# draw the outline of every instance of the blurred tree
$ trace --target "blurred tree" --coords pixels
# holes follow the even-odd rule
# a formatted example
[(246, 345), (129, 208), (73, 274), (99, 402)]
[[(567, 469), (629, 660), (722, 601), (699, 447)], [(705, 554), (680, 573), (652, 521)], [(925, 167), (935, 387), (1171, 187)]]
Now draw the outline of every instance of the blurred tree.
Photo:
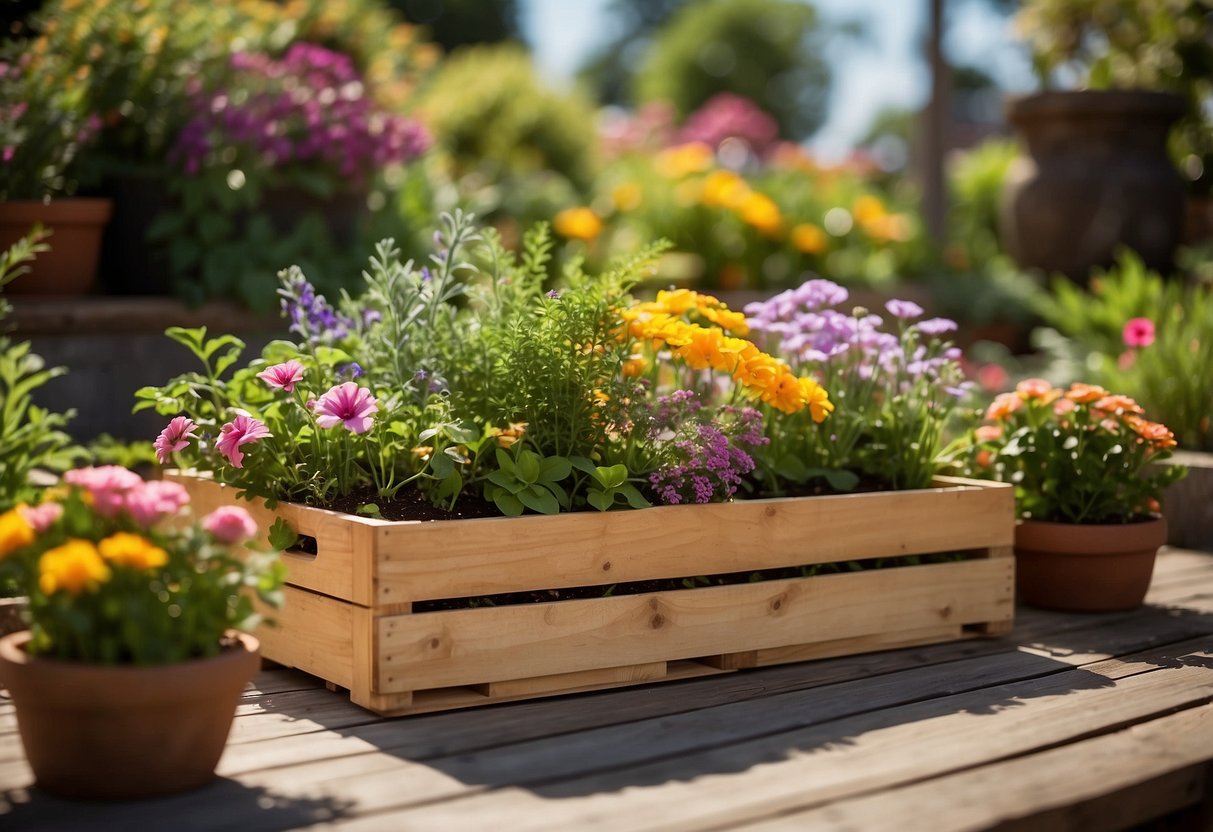
[(617, 34), (586, 61), (578, 72), (578, 80), (588, 89), (594, 92), (601, 104), (628, 105), (633, 104), (631, 87), (636, 68), (651, 44), (654, 33), (667, 24), (674, 14), (687, 4), (688, 0), (611, 0), (606, 9), (605, 16), (615, 27)]
[(495, 43), (509, 40), (522, 41), (517, 0), (388, 0), (388, 4), (399, 10), (406, 20), (425, 27), (432, 41), (440, 45), (448, 53), (461, 46), (483, 43)]
[(681, 6), (657, 37), (635, 79), (635, 94), (638, 101), (669, 100), (683, 118), (720, 91), (732, 92), (750, 99), (779, 122), (781, 136), (800, 140), (813, 134), (824, 120), (831, 79), (830, 67), (823, 53), (824, 33), (813, 6), (796, 0), (703, 0)]

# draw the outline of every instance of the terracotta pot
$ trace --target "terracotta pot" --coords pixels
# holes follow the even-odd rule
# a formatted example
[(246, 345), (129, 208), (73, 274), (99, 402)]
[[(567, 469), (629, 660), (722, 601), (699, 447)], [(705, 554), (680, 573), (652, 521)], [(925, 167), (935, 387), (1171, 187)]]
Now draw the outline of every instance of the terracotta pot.
[(24, 651), (31, 635), (26, 631), (0, 639), (0, 680), (11, 694), (25, 751), (39, 787), (65, 797), (92, 799), (126, 799), (168, 794), (204, 785), (211, 780), (225, 744), (243, 689), (259, 668), (259, 642), (250, 635), (236, 634), (238, 641), (214, 657), (170, 665), (144, 667), (91, 665), (30, 656)]
[(18, 278), (6, 287), (6, 293), (16, 295), (45, 295), (56, 296), (85, 294), (91, 289), (96, 278), (102, 233), (111, 215), (112, 203), (109, 199), (89, 198), (64, 198), (46, 204), (36, 201), (18, 201), (0, 202), (0, 249), (6, 249), (38, 223), (53, 231), (47, 242), (51, 250), (38, 256), (28, 273)]
[(1016, 582), (1018, 599), (1027, 605), (1049, 609), (1080, 612), (1105, 612), (1134, 609), (1142, 603), (1150, 584), (1156, 553), (1166, 540), (1167, 526), (1164, 518), (1156, 517), (1143, 522), (1107, 525), (1084, 525), (1021, 520), (1015, 530)]
[(1009, 100), (1007, 117), (1026, 142), (1029, 156), (1016, 161), (1009, 173), (1000, 208), (1000, 235), (1008, 252), (1020, 266), (1061, 273), (1084, 284), (1093, 266), (1112, 266), (1118, 248), (1125, 245), (1139, 253), (1149, 267), (1165, 272), (1173, 269), (1173, 256), (1184, 231), (1186, 185), (1171, 163), (1166, 146), (1170, 126), (1186, 111), (1185, 101), (1177, 95), (1144, 91), (1075, 91), (1042, 93)]

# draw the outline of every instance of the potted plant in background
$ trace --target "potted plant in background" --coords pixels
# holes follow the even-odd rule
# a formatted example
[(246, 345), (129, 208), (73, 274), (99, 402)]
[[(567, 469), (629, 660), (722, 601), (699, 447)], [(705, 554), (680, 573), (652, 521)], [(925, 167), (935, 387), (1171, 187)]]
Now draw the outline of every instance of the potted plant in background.
[(255, 535), (258, 529), (245, 510), (234, 506), (206, 515), (199, 524), (163, 527), (178, 518), (189, 497), (178, 484), (144, 480), (126, 469), (108, 466), (69, 470), (62, 486), (46, 493), (39, 504), (22, 504), (0, 515), (0, 569), (13, 577), (29, 596), (30, 629), (0, 638), (0, 679), (12, 697), (25, 752), (40, 788), (66, 797), (121, 800), (170, 793), (201, 785), (210, 779), (221, 755), (240, 694), (259, 666), (257, 639), (238, 631), (258, 623), (248, 591), (275, 606), (283, 568), (270, 553), (236, 558), (231, 549)]
[[(6, 290), (11, 294), (46, 295), (73, 295), (87, 293), (95, 280), (103, 230), (113, 209), (108, 199), (76, 197), (71, 165), (80, 149), (92, 140), (101, 124), (95, 115), (85, 111), (85, 86), (75, 75), (49, 83), (47, 77), (30, 69), (38, 56), (24, 50), (25, 44), (8, 42), (0, 56), (0, 249), (7, 248), (39, 224), (53, 231), (53, 245), (25, 275)], [(43, 58), (49, 64), (58, 59), (49, 55)]]
[[(1033, 49), (1036, 67), (1046, 91), (1011, 100), (1007, 117), (1026, 140), (1028, 153), (1012, 170), (1005, 193), (1001, 221), (1004, 243), (1019, 265), (1061, 272), (1084, 283), (1092, 266), (1110, 266), (1120, 245), (1137, 251), (1153, 269), (1169, 270), (1184, 231), (1187, 186), (1173, 164), (1177, 159), (1193, 185), (1208, 187), (1204, 168), (1211, 149), (1207, 102), (1213, 90), (1208, 77), (1213, 58), (1207, 39), (1207, 4), (1198, 0), (1178, 0), (1149, 4), (1123, 0), (1030, 0), (1018, 20)], [(1064, 91), (1048, 88), (1056, 81), (1080, 88)]]
[(1189, 476), (1165, 490), (1161, 508), (1168, 521), (1168, 543), (1213, 551), (1213, 289), (1205, 279), (1186, 280), (1183, 274), (1167, 277), (1146, 269), (1140, 258), (1125, 252), (1114, 268), (1097, 273), (1086, 290), (1061, 279), (1053, 284), (1048, 302), (1038, 304), (1040, 314), (1057, 331), (1040, 339), (1060, 366), (1079, 367), (1094, 374), (1093, 381), (1131, 396), (1174, 431), (1177, 453), (1163, 464), (1181, 463), (1189, 468)]
[(1074, 383), (1065, 391), (1040, 378), (1021, 382), (1014, 391), (999, 395), (987, 409), (984, 423), (973, 431), (963, 446), (969, 474), (1014, 483), (1019, 519), (1015, 532), (1016, 584), (1019, 599), (1029, 605), (1069, 611), (1092, 612), (1132, 609), (1141, 604), (1149, 586), (1156, 552), (1166, 540), (1166, 520), (1158, 514), (1160, 490), (1186, 473), (1181, 466), (1150, 468), (1151, 464), (1168, 458), (1176, 440), (1164, 425), (1146, 420), (1143, 409), (1134, 400), (1093, 385)]

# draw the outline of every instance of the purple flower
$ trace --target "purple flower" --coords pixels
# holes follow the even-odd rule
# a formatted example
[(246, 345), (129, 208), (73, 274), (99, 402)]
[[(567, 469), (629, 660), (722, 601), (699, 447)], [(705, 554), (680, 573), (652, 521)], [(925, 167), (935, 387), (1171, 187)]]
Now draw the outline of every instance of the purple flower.
[(932, 336), (938, 336), (958, 329), (958, 325), (955, 321), (948, 319), (939, 317), (920, 321), (917, 325), (919, 331), (925, 335)]
[(911, 301), (895, 299), (890, 299), (885, 305), (886, 310), (895, 317), (904, 320), (912, 319), (920, 317), (924, 311), (919, 305)]

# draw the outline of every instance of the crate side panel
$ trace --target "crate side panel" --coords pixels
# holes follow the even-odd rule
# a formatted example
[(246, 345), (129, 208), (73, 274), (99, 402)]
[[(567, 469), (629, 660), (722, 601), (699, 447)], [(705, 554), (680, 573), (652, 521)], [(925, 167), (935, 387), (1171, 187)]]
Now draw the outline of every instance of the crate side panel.
[(481, 595), (763, 569), (846, 560), (968, 550), (988, 550), (1012, 545), (1014, 522), (1012, 492), (1008, 488), (954, 485), (938, 489), (666, 507), (627, 512), (586, 512), (548, 517), (505, 518), (381, 527), (377, 564), (377, 603), (385, 603)]
[(355, 648), (356, 619), (354, 614), (362, 608), (336, 599), (288, 586), (284, 588), (285, 601), (281, 610), (258, 608), (263, 613), (277, 622), (276, 626), (261, 625), (254, 633), (261, 643), (262, 657), (289, 667), (293, 667), (345, 688), (354, 688), (362, 681), (355, 671), (355, 657), (366, 652)]
[(264, 536), (277, 518), (284, 518), (297, 533), (316, 538), (318, 555), (311, 555), (297, 551), (285, 551), (281, 557), (287, 569), (287, 583), (362, 605), (371, 605), (374, 550), (374, 529), (361, 518), (290, 503), (281, 503), (273, 510), (266, 508), (263, 500), (244, 501), (235, 499), (236, 489), (202, 478), (167, 471), (165, 477), (183, 485), (190, 494), (195, 516), (201, 516), (223, 505), (239, 505), (249, 511)]
[(1010, 619), (1013, 614), (1012, 564), (1003, 559), (961, 562), (629, 596), (383, 617), (378, 620), (379, 693), (473, 684), (673, 660), (857, 638), (868, 635)]

